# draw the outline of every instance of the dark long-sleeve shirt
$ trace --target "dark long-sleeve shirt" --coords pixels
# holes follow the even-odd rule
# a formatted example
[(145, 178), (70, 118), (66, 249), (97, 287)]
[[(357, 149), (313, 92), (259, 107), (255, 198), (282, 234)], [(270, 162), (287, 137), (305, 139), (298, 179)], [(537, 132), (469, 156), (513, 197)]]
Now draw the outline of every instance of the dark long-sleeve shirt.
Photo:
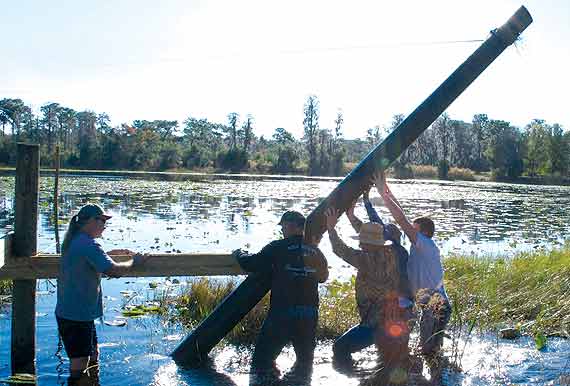
[(374, 208), (372, 204), (369, 200), (365, 199), (364, 200), (364, 205), (366, 209), (370, 222), (378, 223), (384, 225), (384, 223)]
[(272, 275), (271, 294), (271, 307), (310, 306), (318, 306), (318, 283), (326, 281), (328, 277), (328, 267), (326, 259), (318, 248), (303, 243), (303, 237), (299, 235), (284, 239), (272, 241), (259, 252), (254, 254), (241, 253), (237, 257), (238, 262), (243, 269), (249, 272), (265, 272)]

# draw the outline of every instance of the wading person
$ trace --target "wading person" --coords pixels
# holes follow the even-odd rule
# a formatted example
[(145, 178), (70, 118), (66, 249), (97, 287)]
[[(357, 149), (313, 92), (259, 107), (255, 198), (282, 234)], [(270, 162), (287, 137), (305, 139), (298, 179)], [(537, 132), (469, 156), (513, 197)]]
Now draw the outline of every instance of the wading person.
[(62, 256), (60, 261), (57, 285), (57, 302), (55, 312), (58, 327), (58, 331), (67, 354), (70, 359), (70, 372), (69, 385), (78, 384), (82, 377), (87, 378), (92, 382), (98, 378), (98, 359), (99, 353), (94, 320), (101, 317), (103, 313), (102, 302), (101, 277), (103, 273), (112, 277), (119, 277), (128, 272), (132, 267), (143, 263), (146, 257), (126, 250), (112, 250), (109, 254), (125, 254), (132, 255), (133, 259), (127, 262), (119, 263), (114, 262), (95, 239), (100, 238), (105, 228), (106, 221), (112, 217), (105, 214), (102, 208), (95, 204), (87, 204), (80, 209), (78, 213), (71, 218), (68, 230), (62, 244)]
[(416, 299), (417, 306), (422, 309), (422, 315), (420, 321), (420, 352), (428, 357), (438, 353), (442, 346), (444, 330), (449, 320), (451, 313), (451, 307), (443, 284), (443, 271), (439, 249), (433, 240), (435, 229), (433, 221), (426, 217), (419, 217), (410, 222), (405, 215), (401, 206), (389, 188), (383, 174), (379, 173), (375, 177), (375, 184), (384, 201), (386, 206), (411, 242), (410, 254), (408, 264), (408, 275), (412, 292)]
[(275, 360), (286, 344), (292, 343), (297, 360), (290, 373), (284, 377), (302, 382), (309, 382), (312, 372), (313, 358), (316, 341), (315, 337), (318, 318), (318, 283), (324, 283), (328, 277), (327, 261), (317, 246), (319, 239), (308, 245), (303, 243), (303, 235), (305, 219), (301, 213), (294, 211), (288, 211), (283, 214), (279, 223), (283, 234), (283, 239), (273, 241), (267, 245), (258, 253), (249, 254), (238, 249), (233, 253), (242, 268), (248, 272), (261, 272), (271, 275), (271, 294), (269, 311), (256, 342), (252, 360), (251, 385), (266, 385), (279, 378), (279, 371), (276, 367)]
[(383, 236), (383, 226), (378, 223), (364, 223), (359, 226), (359, 249), (350, 248), (339, 237), (335, 229), (338, 217), (338, 211), (330, 207), (325, 213), (327, 229), (334, 253), (357, 269), (355, 288), (357, 305), (361, 323), (351, 329), (335, 342), (333, 347), (335, 367), (344, 370), (352, 368), (352, 361), (351, 354), (372, 344), (376, 344), (387, 374), (393, 373), (406, 374), (407, 368), (409, 330), (407, 324), (407, 317), (403, 309), (399, 306), (400, 292), (400, 278), (398, 258), (390, 243), (385, 242)]

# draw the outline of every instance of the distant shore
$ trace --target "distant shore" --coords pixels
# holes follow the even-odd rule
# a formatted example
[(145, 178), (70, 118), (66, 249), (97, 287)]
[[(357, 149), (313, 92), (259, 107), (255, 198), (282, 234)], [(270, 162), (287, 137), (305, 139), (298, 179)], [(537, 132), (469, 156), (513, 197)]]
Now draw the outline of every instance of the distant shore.
[[(275, 174), (259, 173), (250, 171), (246, 173), (227, 173), (209, 169), (201, 170), (190, 170), (182, 169), (158, 171), (116, 170), (94, 169), (67, 169), (60, 169), (60, 175), (65, 176), (73, 175), (86, 176), (104, 176), (150, 178), (157, 178), (167, 180), (192, 180), (196, 181), (209, 180), (277, 180), (300, 181), (341, 181), (344, 176), (309, 176), (301, 174)], [(551, 185), (570, 186), (570, 178), (552, 176), (541, 176), (535, 177), (523, 176), (516, 179), (504, 179), (496, 180), (492, 179), (490, 173), (471, 173), (461, 179), (461, 175), (443, 181), (461, 181), (494, 182), (531, 185)], [(402, 179), (441, 180), (430, 173), (421, 173), (420, 175), (409, 178), (400, 178)], [(15, 175), (15, 167), (0, 166), (0, 175)], [(50, 168), (41, 168), (40, 172), (43, 176), (55, 174), (55, 170)]]

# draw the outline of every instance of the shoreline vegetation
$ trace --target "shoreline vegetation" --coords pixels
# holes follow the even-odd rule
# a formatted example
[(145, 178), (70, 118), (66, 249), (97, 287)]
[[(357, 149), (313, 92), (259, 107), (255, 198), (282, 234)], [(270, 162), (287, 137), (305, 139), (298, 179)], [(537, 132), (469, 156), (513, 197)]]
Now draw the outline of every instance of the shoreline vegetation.
[[(545, 348), (549, 337), (570, 338), (570, 240), (562, 248), (549, 251), (522, 252), (513, 257), (485, 258), (466, 255), (448, 255), (444, 260), (446, 289), (453, 305), (452, 319), (447, 331), (455, 343), (460, 337), (467, 339), (474, 332), (499, 334), (500, 329), (511, 328), (516, 336), (523, 335), (532, 337), (538, 350)], [(179, 295), (157, 292), (154, 300), (158, 302), (161, 315), (171, 323), (180, 324), (189, 329), (196, 326), (238, 285), (238, 279), (224, 280), (208, 278), (190, 279)], [(334, 339), (359, 321), (354, 296), (354, 276), (351, 281), (341, 282), (336, 280), (326, 283), (321, 294), (319, 324), (317, 334), (319, 340)], [(268, 295), (224, 338), (226, 343), (236, 345), (252, 345), (263, 321), (269, 305)]]
[[(404, 114), (394, 114), (388, 122), (370, 127), (347, 127), (342, 109), (321, 119), (318, 95), (308, 95), (303, 104), (303, 117), (293, 129), (296, 134), (282, 127), (258, 127), (253, 114), (242, 116), (237, 112), (230, 112), (224, 123), (191, 116), (180, 122), (176, 120), (135, 120), (114, 126), (108, 114), (91, 110), (79, 111), (55, 102), (46, 103), (36, 112), (20, 98), (0, 98), (0, 165), (15, 166), (18, 145), (21, 141), (40, 145), (40, 164), (45, 167), (53, 167), (56, 156), (62, 168), (102, 170), (178, 171), (187, 170), (205, 172), (306, 175), (311, 176), (343, 176), (405, 121)], [(430, 178), (472, 180), (480, 178), (506, 182), (570, 184), (570, 131), (557, 123), (549, 123), (542, 119), (534, 119), (523, 127), (514, 126), (510, 122), (490, 117), (483, 113), (474, 114), (471, 121), (455, 120), (445, 111), (410, 145), (393, 161), (391, 171), (395, 178)]]
[[(81, 169), (68, 168), (59, 170), (61, 175), (102, 176), (132, 177), (143, 178), (148, 177), (172, 180), (185, 179), (195, 180), (210, 179), (231, 179), (254, 180), (262, 179), (300, 181), (341, 181), (344, 176), (310, 176), (302, 173), (280, 174), (271, 172), (267, 174), (253, 170), (247, 170), (239, 173), (223, 170), (217, 170), (210, 168), (204, 168), (184, 169), (180, 168), (161, 171), (120, 170), (92, 169)], [(514, 179), (500, 178), (493, 177), (491, 173), (477, 173), (469, 169), (451, 167), (448, 172), (448, 178), (444, 179), (440, 178), (437, 167), (429, 165), (411, 165), (409, 173), (405, 177), (399, 176), (390, 168), (387, 173), (388, 177), (405, 180), (412, 179), (454, 181), (495, 182), (532, 185), (549, 185), (570, 186), (570, 179), (558, 176), (540, 176), (534, 177), (522, 176)], [(0, 175), (14, 175), (16, 169), (9, 166), (0, 166)], [(43, 167), (40, 171), (41, 175), (53, 175), (56, 170)], [(357, 164), (350, 164), (351, 171)]]

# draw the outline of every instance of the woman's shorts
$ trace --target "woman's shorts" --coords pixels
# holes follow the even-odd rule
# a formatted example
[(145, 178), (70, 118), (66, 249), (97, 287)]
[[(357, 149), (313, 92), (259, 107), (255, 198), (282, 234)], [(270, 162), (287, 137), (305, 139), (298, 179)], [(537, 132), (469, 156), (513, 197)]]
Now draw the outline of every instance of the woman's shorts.
[(56, 317), (57, 321), (59, 334), (62, 340), (66, 352), (69, 358), (76, 358), (92, 356), (96, 354), (97, 350), (97, 336), (94, 321), (75, 321)]

